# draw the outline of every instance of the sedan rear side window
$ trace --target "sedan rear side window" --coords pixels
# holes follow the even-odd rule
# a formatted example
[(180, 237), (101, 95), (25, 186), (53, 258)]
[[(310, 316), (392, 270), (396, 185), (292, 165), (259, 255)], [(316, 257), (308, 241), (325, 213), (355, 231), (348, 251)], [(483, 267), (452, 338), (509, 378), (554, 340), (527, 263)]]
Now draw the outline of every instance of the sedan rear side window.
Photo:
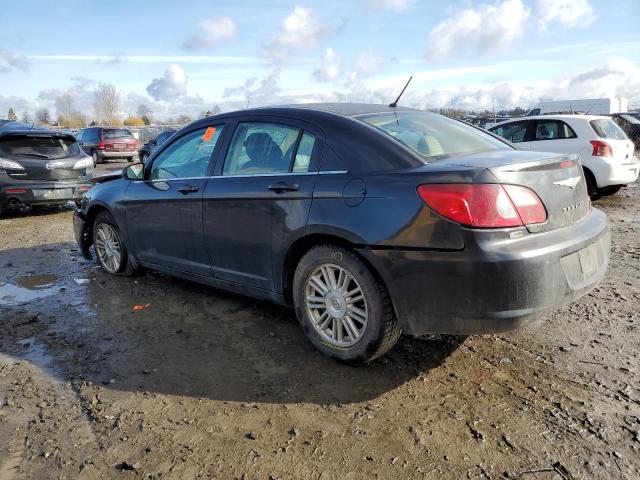
[(556, 120), (539, 120), (537, 123), (535, 137), (535, 141), (562, 139), (578, 138), (575, 133), (566, 123)]
[(477, 152), (496, 150), (512, 150), (512, 147), (479, 129), (458, 121), (430, 113), (417, 111), (400, 111), (394, 112), (368, 115), (355, 117), (386, 133), (424, 158), (448, 156)]
[[(253, 175), (279, 173), (288, 173), (291, 163), (292, 156), (300, 131), (299, 129), (285, 125), (259, 122), (244, 122), (238, 124), (224, 164), (223, 175)], [(301, 165), (303, 165), (303, 158), (300, 159)]]
[(6, 139), (0, 143), (0, 156), (51, 159), (58, 159), (78, 155), (80, 152), (78, 145), (75, 141), (68, 139), (52, 137), (19, 137)]
[(154, 180), (163, 179), (203, 177), (207, 175), (208, 166), (214, 149), (223, 127), (223, 125), (199, 129), (181, 136), (156, 156), (151, 167), (150, 179)]
[(589, 122), (592, 128), (597, 135), (601, 138), (613, 139), (620, 140), (626, 140), (627, 137), (623, 130), (610, 119), (596, 119)]

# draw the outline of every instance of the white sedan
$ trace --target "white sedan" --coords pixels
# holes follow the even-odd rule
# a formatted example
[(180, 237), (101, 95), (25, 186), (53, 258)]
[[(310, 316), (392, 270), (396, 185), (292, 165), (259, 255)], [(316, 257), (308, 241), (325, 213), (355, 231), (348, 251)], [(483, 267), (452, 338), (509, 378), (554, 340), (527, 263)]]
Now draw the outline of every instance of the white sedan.
[(634, 157), (634, 146), (623, 131), (609, 116), (577, 115), (546, 115), (520, 118), (501, 123), (490, 128), (490, 131), (509, 140), (523, 150), (540, 151), (578, 155), (583, 166), (588, 189), (590, 195), (609, 195), (615, 193), (623, 186), (636, 180), (640, 172), (640, 161)]

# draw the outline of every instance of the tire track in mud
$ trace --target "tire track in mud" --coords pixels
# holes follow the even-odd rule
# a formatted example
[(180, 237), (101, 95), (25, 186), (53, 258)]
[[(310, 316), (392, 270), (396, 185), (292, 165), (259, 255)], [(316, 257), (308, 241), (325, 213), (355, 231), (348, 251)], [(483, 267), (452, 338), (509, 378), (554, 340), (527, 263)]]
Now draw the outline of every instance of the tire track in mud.
[(0, 466), (0, 480), (14, 480), (20, 466), (25, 449), (25, 443), (26, 439), (16, 445), (14, 441), (8, 444), (8, 457)]

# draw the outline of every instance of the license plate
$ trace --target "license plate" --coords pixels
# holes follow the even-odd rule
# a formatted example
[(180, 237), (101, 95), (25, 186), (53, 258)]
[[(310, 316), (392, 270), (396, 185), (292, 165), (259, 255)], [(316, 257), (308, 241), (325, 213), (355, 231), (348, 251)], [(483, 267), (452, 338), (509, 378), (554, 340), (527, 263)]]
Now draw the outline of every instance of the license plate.
[(119, 143), (115, 143), (114, 146), (115, 149), (120, 150), (125, 150), (126, 148), (126, 144)]
[(592, 245), (579, 251), (578, 254), (580, 264), (582, 272), (584, 278), (589, 278), (597, 271), (598, 257), (597, 245)]
[(33, 190), (34, 199), (39, 200), (64, 199), (69, 199), (73, 197), (73, 190), (69, 188), (63, 189), (39, 189)]

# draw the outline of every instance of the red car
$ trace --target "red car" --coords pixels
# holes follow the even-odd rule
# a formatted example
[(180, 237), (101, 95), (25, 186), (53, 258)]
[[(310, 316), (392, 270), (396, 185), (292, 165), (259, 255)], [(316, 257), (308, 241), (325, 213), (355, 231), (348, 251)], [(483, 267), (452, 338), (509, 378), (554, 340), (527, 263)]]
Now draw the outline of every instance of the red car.
[(138, 141), (128, 129), (113, 127), (91, 127), (80, 130), (76, 138), (83, 151), (93, 157), (94, 167), (97, 163), (101, 163), (106, 159), (115, 159), (120, 158), (127, 159), (130, 163), (137, 155), (138, 145)]

